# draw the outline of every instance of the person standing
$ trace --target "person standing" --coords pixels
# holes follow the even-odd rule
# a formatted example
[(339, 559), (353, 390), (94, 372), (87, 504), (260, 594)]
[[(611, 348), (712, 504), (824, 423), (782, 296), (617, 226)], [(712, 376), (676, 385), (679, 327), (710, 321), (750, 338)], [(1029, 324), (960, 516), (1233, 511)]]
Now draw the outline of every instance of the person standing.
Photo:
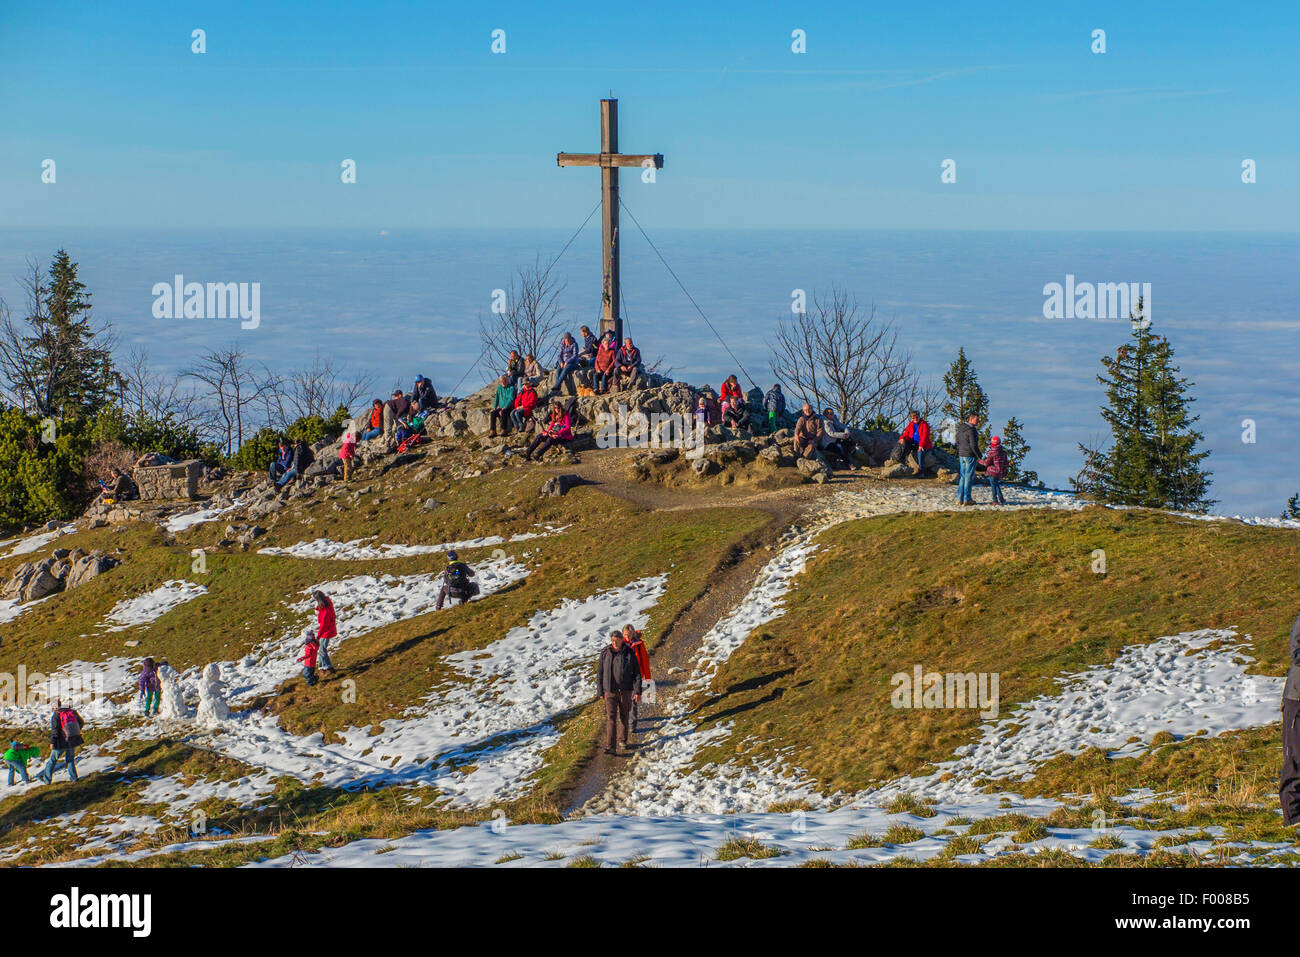
[(777, 383), (764, 395), (764, 405), (768, 418), (769, 433), (777, 431), (780, 418), (785, 414), (786, 400), (779, 383)]
[[(610, 633), (610, 643), (602, 649), (597, 666), (597, 685), (598, 695), (604, 702), (606, 724), (605, 737), (606, 741), (605, 754), (616, 754), (616, 743), (620, 742), (625, 749), (629, 748), (630, 714), (634, 701), (639, 700), (642, 684), (640, 666), (634, 653), (625, 642), (622, 631), (615, 630)], [(620, 721), (622, 726), (621, 740), (617, 732)]]
[(1300, 824), (1300, 617), (1296, 618), (1291, 630), (1289, 643), (1290, 663), (1284, 686), (1282, 698), (1282, 725), (1283, 761), (1280, 775), (1279, 792), (1283, 821), (1287, 826)]
[(979, 415), (972, 413), (966, 422), (959, 425), (956, 431), (956, 447), (959, 463), (958, 497), (960, 505), (973, 505), (972, 488), (976, 464), (981, 457), (978, 431)]
[(143, 701), (143, 711), (146, 716), (157, 715), (160, 706), (162, 685), (153, 657), (146, 657), (143, 662), (141, 674), (138, 680), (138, 697)]
[(320, 643), (313, 629), (308, 628), (305, 638), (303, 651), (297, 661), (303, 665), (302, 676), (306, 679), (306, 683), (310, 688), (318, 682), (317, 669)]
[(340, 446), (339, 455), (342, 467), (342, 480), (346, 483), (350, 483), (356, 448), (356, 436), (350, 429), (344, 436)]
[(334, 672), (328, 649), (328, 644), (331, 639), (337, 636), (337, 626), (335, 609), (331, 599), (321, 591), (317, 590), (313, 592), (317, 615), (317, 626), (316, 633), (319, 644), (317, 663), (320, 669), (330, 674)]
[(46, 784), (52, 783), (52, 777), (58, 766), (58, 759), (62, 756), (71, 781), (76, 782), (78, 778), (75, 762), (75, 750), (84, 744), (82, 733), (82, 719), (75, 709), (63, 706), (62, 702), (55, 701), (52, 712), (50, 726), (51, 755), (47, 764), (38, 777)]
[(985, 466), (985, 473), (990, 485), (992, 496), (992, 504), (1001, 505), (1007, 505), (1002, 493), (1001, 484), (1009, 470), (1009, 461), (1006, 452), (1001, 446), (1000, 436), (993, 436), (990, 441), (986, 456), (979, 463)]
[(449, 599), (463, 604), (478, 594), (480, 590), (479, 585), (472, 580), (477, 573), (467, 564), (459, 560), (457, 552), (453, 550), (447, 552), (446, 558), (448, 563), (442, 575), (443, 580), (437, 601), (435, 610), (441, 610), (445, 602)]
[[(643, 685), (653, 680), (648, 653), (641, 632), (635, 629), (631, 624), (626, 624), (623, 630), (624, 641), (632, 651), (637, 660)], [(631, 729), (635, 734), (638, 723), (640, 694), (633, 698), (631, 709)]]

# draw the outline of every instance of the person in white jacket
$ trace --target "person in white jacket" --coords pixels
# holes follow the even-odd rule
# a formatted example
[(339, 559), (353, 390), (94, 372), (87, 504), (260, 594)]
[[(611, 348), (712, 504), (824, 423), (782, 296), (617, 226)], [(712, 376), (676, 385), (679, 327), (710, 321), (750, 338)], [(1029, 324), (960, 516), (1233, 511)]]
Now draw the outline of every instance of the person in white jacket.
[(855, 443), (847, 428), (837, 418), (831, 408), (827, 407), (823, 412), (823, 433), (820, 441), (823, 454), (832, 454), (842, 459), (848, 469), (856, 471), (858, 467), (853, 458)]

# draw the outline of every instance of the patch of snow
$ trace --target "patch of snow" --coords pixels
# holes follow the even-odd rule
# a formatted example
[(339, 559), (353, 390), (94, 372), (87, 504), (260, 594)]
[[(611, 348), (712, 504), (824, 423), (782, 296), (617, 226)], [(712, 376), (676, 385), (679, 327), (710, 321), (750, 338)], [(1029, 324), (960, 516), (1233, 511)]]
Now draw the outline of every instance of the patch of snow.
[(41, 549), (63, 535), (76, 531), (76, 524), (68, 524), (52, 531), (40, 533), (17, 540), (15, 547), (5, 554), (5, 558), (31, 553)]
[(340, 543), (326, 537), (285, 547), (272, 546), (259, 549), (259, 554), (275, 555), (320, 560), (382, 560), (430, 554), (442, 554), (450, 550), (468, 550), (519, 542), (562, 533), (568, 526), (557, 528), (549, 527), (542, 531), (521, 533), (506, 537), (499, 535), (486, 536), (468, 540), (434, 544), (389, 544), (367, 545), (369, 537)]
[(184, 580), (169, 580), (157, 588), (131, 599), (119, 601), (105, 618), (110, 627), (106, 630), (113, 632), (151, 623), (172, 609), (207, 593), (207, 587)]

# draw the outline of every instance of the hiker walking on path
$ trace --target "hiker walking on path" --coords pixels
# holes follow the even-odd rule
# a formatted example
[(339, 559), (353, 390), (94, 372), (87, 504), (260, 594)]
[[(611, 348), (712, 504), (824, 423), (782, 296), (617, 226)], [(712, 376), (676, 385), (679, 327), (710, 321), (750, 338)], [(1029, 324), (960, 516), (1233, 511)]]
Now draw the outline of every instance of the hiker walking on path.
[[(632, 651), (637, 660), (643, 685), (653, 682), (648, 653), (641, 632), (635, 629), (631, 624), (626, 624), (622, 632), (625, 642)], [(637, 730), (640, 695), (638, 694), (633, 700), (631, 708), (631, 728), (634, 734)]]
[(24, 784), (30, 783), (27, 768), (28, 761), (39, 758), (39, 747), (33, 747), (27, 748), (15, 739), (5, 752), (3, 757), (8, 769), (8, 785), (12, 787), (15, 782), (15, 775), (20, 775)]
[(786, 407), (786, 400), (779, 383), (776, 383), (766, 394), (764, 398), (764, 408), (767, 413), (768, 419), (769, 433), (777, 431), (779, 419), (784, 415)]
[(990, 440), (989, 447), (986, 455), (978, 463), (985, 467), (985, 475), (989, 482), (992, 494), (992, 504), (1001, 505), (1007, 505), (1001, 489), (1002, 480), (1006, 477), (1009, 470), (1009, 462), (1007, 454), (1001, 445), (1000, 436), (993, 436)]
[(1282, 698), (1282, 720), (1281, 724), (1283, 753), (1279, 792), (1283, 821), (1288, 826), (1300, 823), (1300, 617), (1296, 618), (1291, 630), (1289, 643), (1290, 665), (1286, 678)]
[(161, 680), (153, 657), (145, 657), (141, 673), (138, 679), (138, 697), (143, 703), (143, 712), (146, 716), (157, 715), (160, 706), (162, 689)]
[(52, 783), (52, 777), (58, 766), (58, 760), (62, 756), (71, 781), (76, 782), (78, 778), (75, 762), (75, 750), (83, 745), (82, 728), (83, 723), (80, 715), (71, 707), (64, 707), (61, 702), (56, 701), (53, 707), (50, 725), (51, 754), (47, 764), (38, 777), (46, 784)]
[(959, 463), (958, 499), (960, 505), (974, 505), (972, 494), (972, 486), (977, 462), (981, 457), (978, 429), (979, 415), (972, 413), (966, 422), (959, 425), (956, 431), (956, 447)]
[(334, 672), (328, 649), (329, 640), (337, 636), (337, 626), (335, 609), (331, 599), (323, 592), (318, 590), (313, 592), (313, 597), (316, 606), (317, 620), (316, 636), (319, 642), (318, 661), (319, 668), (331, 674)]
[(455, 551), (448, 551), (447, 556), (448, 564), (443, 573), (443, 580), (435, 610), (441, 610), (447, 599), (453, 599), (463, 604), (479, 593), (480, 589), (478, 584), (472, 580), (475, 576), (474, 570), (467, 564), (460, 561)]
[[(610, 643), (602, 649), (597, 666), (597, 685), (598, 695), (604, 702), (606, 722), (606, 739), (605, 754), (616, 754), (616, 743), (620, 743), (625, 750), (629, 747), (630, 714), (633, 703), (639, 698), (642, 688), (641, 670), (635, 654), (625, 642), (621, 631), (615, 630), (610, 633)], [(621, 739), (617, 733), (620, 721), (622, 726)]]

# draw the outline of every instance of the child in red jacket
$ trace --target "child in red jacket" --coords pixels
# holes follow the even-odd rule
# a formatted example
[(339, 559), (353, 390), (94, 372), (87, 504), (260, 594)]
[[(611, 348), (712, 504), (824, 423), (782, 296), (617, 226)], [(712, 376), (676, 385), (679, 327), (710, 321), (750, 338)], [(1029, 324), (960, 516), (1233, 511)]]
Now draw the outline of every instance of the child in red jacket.
[(308, 686), (314, 686), (317, 682), (317, 659), (320, 643), (314, 630), (308, 629), (303, 654), (296, 660), (304, 665), (302, 673)]

